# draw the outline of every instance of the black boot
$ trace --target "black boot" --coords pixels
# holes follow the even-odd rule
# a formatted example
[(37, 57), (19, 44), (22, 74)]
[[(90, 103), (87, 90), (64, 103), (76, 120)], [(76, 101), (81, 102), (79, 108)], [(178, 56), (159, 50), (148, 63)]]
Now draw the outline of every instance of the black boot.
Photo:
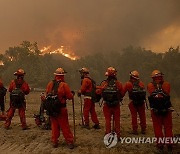
[(92, 127), (95, 129), (100, 129), (100, 125), (98, 124), (96, 124)]
[(70, 149), (74, 149), (74, 144), (68, 144), (68, 148)]
[(85, 128), (89, 130), (90, 128), (91, 127), (87, 124), (83, 125), (82, 124), (82, 128)]

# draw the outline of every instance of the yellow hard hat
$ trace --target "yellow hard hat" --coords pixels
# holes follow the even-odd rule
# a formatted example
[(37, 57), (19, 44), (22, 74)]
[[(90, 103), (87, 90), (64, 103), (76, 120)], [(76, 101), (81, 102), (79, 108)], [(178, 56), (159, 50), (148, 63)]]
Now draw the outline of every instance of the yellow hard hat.
[(108, 67), (105, 73), (105, 76), (116, 76), (117, 74), (117, 70), (113, 67)]
[(152, 78), (157, 77), (165, 75), (164, 74), (158, 70), (154, 70), (151, 74), (151, 75)]
[(131, 71), (129, 75), (133, 78), (139, 80), (139, 72), (135, 70), (133, 71)]
[(80, 73), (84, 73), (89, 74), (89, 70), (86, 68), (84, 67), (80, 69), (79, 70)]
[(26, 74), (24, 70), (20, 68), (21, 69), (18, 69), (15, 73), (14, 71), (14, 75), (18, 76), (19, 75), (25, 75)]
[(57, 68), (55, 72), (54, 71), (54, 75), (65, 75), (67, 72), (62, 68)]

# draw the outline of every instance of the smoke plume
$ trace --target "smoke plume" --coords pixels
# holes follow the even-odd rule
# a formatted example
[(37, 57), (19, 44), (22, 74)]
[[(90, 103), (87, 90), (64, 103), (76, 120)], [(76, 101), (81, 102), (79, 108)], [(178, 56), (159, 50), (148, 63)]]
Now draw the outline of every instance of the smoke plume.
[(140, 46), (158, 51), (165, 51), (170, 45), (175, 46), (179, 45), (180, 35), (180, 0), (101, 0), (31, 0), (27, 1), (23, 0), (0, 0), (0, 50), (2, 54), (9, 47), (19, 45), (22, 41), (26, 40), (34, 42), (37, 42), (40, 48), (50, 45), (55, 49), (63, 45), (68, 47), (79, 56), (95, 52), (105, 52), (115, 50), (119, 51), (124, 47), (129, 45)]

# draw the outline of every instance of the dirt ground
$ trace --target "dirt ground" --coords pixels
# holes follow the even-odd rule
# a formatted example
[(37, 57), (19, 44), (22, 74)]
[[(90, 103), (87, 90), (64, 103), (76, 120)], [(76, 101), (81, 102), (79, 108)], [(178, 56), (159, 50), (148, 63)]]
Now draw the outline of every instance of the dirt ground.
[[(27, 97), (27, 108), (26, 113), (27, 123), (30, 129), (28, 130), (21, 130), (20, 122), (17, 110), (11, 124), (11, 129), (5, 130), (3, 126), (5, 121), (0, 121), (0, 137), (1, 135), (0, 144), (0, 154), (36, 154), (65, 154), (69, 153), (82, 154), (94, 153), (104, 154), (128, 153), (129, 154), (138, 153), (142, 154), (147, 153), (156, 153), (155, 144), (134, 144), (118, 143), (114, 148), (108, 149), (105, 146), (103, 142), (104, 132), (104, 118), (103, 114), (102, 109), (97, 103), (96, 108), (99, 120), (100, 120), (101, 128), (100, 130), (94, 130), (93, 128), (89, 130), (81, 128), (80, 123), (81, 123), (80, 112), (80, 104), (78, 98), (75, 98), (75, 103), (76, 125), (76, 147), (72, 150), (68, 149), (61, 132), (60, 139), (60, 143), (58, 148), (52, 148), (50, 139), (51, 135), (51, 130), (43, 130), (36, 126), (33, 116), (34, 113), (38, 113), (40, 104), (40, 92), (31, 92)], [(130, 113), (128, 107), (128, 100), (129, 99), (125, 98), (121, 107), (121, 137), (150, 137), (154, 136), (152, 126), (152, 122), (150, 116), (150, 111), (146, 109), (147, 117), (147, 134), (143, 135), (139, 133), (139, 135), (134, 135), (130, 134), (131, 128), (131, 120)], [(173, 114), (173, 128), (174, 134), (180, 134), (180, 116), (179, 118), (175, 112)], [(71, 127), (72, 132), (73, 130), (72, 104), (72, 103), (69, 100), (68, 105), (69, 120)], [(176, 110), (180, 112), (180, 106), (175, 99), (173, 103)], [(176, 146), (173, 153), (180, 153), (180, 148)], [(8, 109), (9, 102), (7, 97), (6, 104), (6, 109)], [(93, 125), (91, 122), (91, 126)]]

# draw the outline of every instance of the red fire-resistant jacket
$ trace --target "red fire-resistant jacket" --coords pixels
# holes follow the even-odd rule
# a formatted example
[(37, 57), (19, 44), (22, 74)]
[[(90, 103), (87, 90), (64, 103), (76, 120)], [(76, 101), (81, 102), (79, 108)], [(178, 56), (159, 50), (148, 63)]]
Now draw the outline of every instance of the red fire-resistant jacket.
[[(164, 81), (162, 85), (162, 89), (168, 96), (170, 93), (170, 84), (166, 81)], [(150, 95), (153, 93), (151, 92), (154, 92), (156, 88), (155, 87), (153, 83), (152, 82), (148, 84), (147, 89)]]
[[(28, 83), (23, 80), (22, 82), (21, 80), (22, 84), (21, 89), (24, 93), (26, 95), (28, 95), (30, 91), (30, 89)], [(9, 87), (9, 92), (12, 92), (16, 87), (16, 85), (15, 80), (17, 79), (13, 80), (12, 80)], [(20, 83), (19, 82), (19, 84), (20, 84)]]
[[(58, 90), (58, 97), (60, 102), (62, 103), (66, 103), (66, 100), (69, 99), (73, 99), (73, 94), (71, 92), (69, 87), (67, 83), (63, 82), (62, 81), (59, 85)], [(53, 86), (53, 81), (50, 81), (47, 86), (46, 90), (46, 94), (47, 94), (51, 93)]]

